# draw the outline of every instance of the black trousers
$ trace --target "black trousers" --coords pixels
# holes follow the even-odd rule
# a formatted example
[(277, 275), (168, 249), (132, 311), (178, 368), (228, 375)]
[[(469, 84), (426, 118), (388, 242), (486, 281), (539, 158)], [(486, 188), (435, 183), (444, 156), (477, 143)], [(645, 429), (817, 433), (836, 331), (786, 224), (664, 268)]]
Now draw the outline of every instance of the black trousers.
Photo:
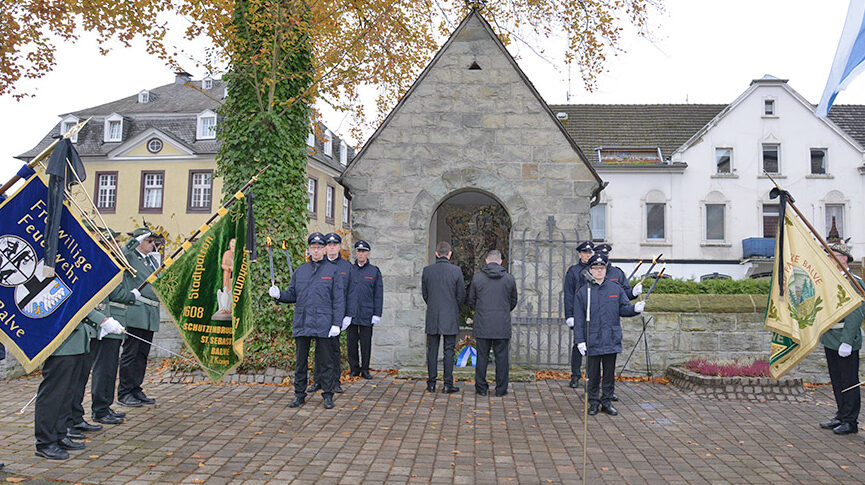
[(583, 357), (579, 351), (577, 347), (577, 343), (575, 338), (571, 353), (571, 375), (579, 378), (582, 376), (581, 369)]
[[(351, 372), (355, 374), (365, 371), (369, 371), (373, 326), (368, 326), (351, 324), (348, 328), (347, 341), (348, 361)], [(360, 355), (358, 357), (358, 349)]]
[(854, 351), (847, 357), (840, 357), (836, 350), (824, 347), (829, 374), (837, 407), (836, 418), (840, 421), (858, 426), (858, 417), (860, 410), (861, 402), (860, 387), (855, 388), (843, 393), (840, 391), (858, 383), (859, 359), (859, 351)]
[(72, 398), (71, 407), (66, 427), (70, 427), (82, 423), (84, 419), (83, 399), (85, 394), (86, 384), (89, 379), (95, 356), (95, 348), (92, 346), (94, 341), (98, 347), (99, 341), (94, 338), (91, 341), (90, 352), (80, 356), (83, 363), (78, 371), (78, 374), (73, 378), (74, 382), (71, 391)]
[[(91, 380), (91, 398), (92, 404), (91, 408), (93, 417), (103, 417), (107, 415), (110, 407), (114, 401), (114, 395), (118, 372), (119, 358), (119, 352), (123, 340), (112, 338), (103, 338), (103, 340), (91, 339), (91, 352), (94, 356)], [(98, 343), (94, 347), (94, 341)]]
[(427, 334), (427, 353), (428, 383), (435, 383), (437, 379), (437, 367), (439, 343), (443, 336), (443, 359), (444, 381), (445, 385), (453, 385), (453, 369), (455, 361), (454, 352), (456, 340), (456, 335)]
[[(331, 347), (330, 354), (336, 358), (335, 362), (330, 371), (335, 373), (336, 375), (329, 377), (334, 379), (334, 386), (341, 381), (341, 355), (340, 336), (328, 338), (329, 342), (327, 342)], [(322, 374), (323, 370), (319, 363), (317, 349), (316, 352), (316, 360), (314, 374), (314, 381), (322, 384), (325, 379)]]
[[(118, 398), (143, 391), (141, 386), (143, 382), (151, 345), (133, 337), (128, 337), (123, 341), (119, 369), (119, 377)], [(155, 332), (132, 327), (127, 327), (127, 333), (137, 336), (151, 343)]]
[(41, 449), (66, 437), (68, 420), (71, 412), (73, 396), (71, 394), (81, 367), (85, 365), (84, 355), (64, 355), (62, 356), (52, 356), (44, 361), (42, 373), (43, 379), (39, 386), (35, 403), (35, 411), (34, 430), (36, 441), (36, 448)]
[(475, 380), (475, 387), (477, 391), (488, 391), (489, 387), (486, 377), (490, 351), (492, 347), (495, 357), (495, 380), (496, 386), (495, 391), (497, 395), (501, 395), (507, 392), (509, 380), (509, 339), (495, 339), (477, 338), (477, 345), (478, 357), (476, 365)]
[[(617, 354), (607, 354), (588, 356), (586, 366), (587, 370), (588, 390), (588, 399), (590, 403), (595, 404), (609, 405), (611, 401), (611, 397), (615, 390), (615, 371)], [(601, 395), (598, 399), (599, 387), (600, 385)], [(601, 367), (603, 367), (603, 377), (601, 377)]]
[(335, 337), (295, 337), (296, 349), (295, 395), (305, 398), (307, 394), (308, 376), (308, 362), (309, 352), (312, 340), (316, 340), (315, 353), (315, 368), (320, 370), (321, 381), (317, 380), (321, 385), (323, 395), (333, 395), (333, 390), (336, 384), (334, 378), (338, 376), (334, 370), (334, 345), (333, 341), (337, 342), (337, 350), (339, 336)]

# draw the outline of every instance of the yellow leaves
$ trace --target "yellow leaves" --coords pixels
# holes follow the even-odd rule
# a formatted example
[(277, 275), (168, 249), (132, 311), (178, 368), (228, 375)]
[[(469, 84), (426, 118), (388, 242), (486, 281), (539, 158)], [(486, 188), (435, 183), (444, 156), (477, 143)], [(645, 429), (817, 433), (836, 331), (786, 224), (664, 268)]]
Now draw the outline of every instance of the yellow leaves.
[(26, 478), (14, 477), (7, 477), (6, 480), (6, 482), (13, 483), (17, 483), (26, 481)]

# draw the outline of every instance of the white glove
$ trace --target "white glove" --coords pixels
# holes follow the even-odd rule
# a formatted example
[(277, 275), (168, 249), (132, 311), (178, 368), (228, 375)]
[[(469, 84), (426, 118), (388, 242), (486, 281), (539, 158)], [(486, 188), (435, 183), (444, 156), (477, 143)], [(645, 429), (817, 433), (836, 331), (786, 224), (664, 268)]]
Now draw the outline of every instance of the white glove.
[(141, 295), (140, 291), (136, 288), (135, 288), (131, 290), (131, 292), (135, 297), (136, 302), (141, 296)]
[(144, 233), (135, 238), (140, 244), (145, 238), (150, 237), (152, 233), (151, 232), (148, 232)]
[(346, 316), (343, 318), (341, 330), (343, 330), (347, 329), (350, 324), (352, 320), (352, 316)]
[(268, 292), (269, 296), (275, 299), (280, 297), (281, 292), (280, 291), (278, 287), (274, 285), (269, 288)]
[(852, 350), (852, 346), (849, 344), (845, 343), (841, 343), (838, 350), (838, 353), (840, 357), (847, 357), (851, 355)]
[(339, 326), (333, 325), (330, 329), (329, 334), (328, 332), (328, 337), (335, 337), (339, 335), (341, 330)]
[(639, 313), (643, 312), (643, 311), (645, 307), (645, 301), (640, 301), (634, 304), (634, 310)]
[(101, 323), (99, 336), (98, 339), (101, 340), (105, 335), (110, 334), (115, 334), (119, 335), (125, 333), (125, 328), (116, 320), (110, 317), (108, 317)]
[(380, 322), (381, 319), (380, 316), (372, 316), (371, 321), (372, 325), (374, 325)]
[(578, 343), (577, 348), (578, 346), (578, 351), (579, 351), (581, 355), (585, 356), (587, 347), (585, 342), (581, 342), (583, 343)]
[(632, 288), (632, 293), (635, 297), (641, 294), (642, 294), (642, 283), (639, 283)]
[(572, 317), (570, 317), (566, 319), (566, 323), (569, 328), (573, 328), (574, 326), (574, 318)]

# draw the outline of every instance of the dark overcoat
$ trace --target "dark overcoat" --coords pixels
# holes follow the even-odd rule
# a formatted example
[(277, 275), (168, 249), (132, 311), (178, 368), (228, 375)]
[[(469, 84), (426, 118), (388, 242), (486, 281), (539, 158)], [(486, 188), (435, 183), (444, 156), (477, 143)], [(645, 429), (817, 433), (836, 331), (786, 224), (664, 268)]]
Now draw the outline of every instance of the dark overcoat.
[(327, 337), (332, 326), (341, 327), (345, 312), (345, 290), (343, 286), (345, 279), (340, 276), (338, 265), (325, 259), (318, 262), (309, 261), (299, 266), (292, 276), (289, 289), (281, 292), (278, 301), (286, 303), (296, 303), (293, 320), (293, 337)]
[(607, 279), (620, 285), (624, 291), (628, 300), (633, 300), (635, 297), (631, 286), (623, 270), (617, 266), (609, 265), (607, 266), (606, 279)]
[(564, 292), (563, 290), (564, 301), (565, 319), (574, 317), (574, 298), (577, 290), (586, 282), (582, 274), (583, 270), (588, 270), (589, 266), (579, 261), (577, 264), (573, 265), (567, 270), (564, 282)]
[[(633, 305), (629, 303), (623, 289), (616, 283), (605, 279), (600, 285), (590, 284), (583, 285), (576, 293), (574, 302), (575, 306), (575, 343), (587, 342), (587, 356), (621, 353), (622, 349), (622, 329), (619, 317), (628, 317), (637, 315)], [(588, 326), (586, 322), (586, 312), (587, 294), (590, 290), (591, 304)]]
[(473, 321), (473, 334), (476, 338), (497, 339), (510, 339), (512, 333), (510, 312), (516, 307), (518, 296), (514, 277), (508, 273), (504, 267), (496, 263), (489, 263), (482, 270), (474, 275), (468, 294), (468, 303), (475, 311)]
[(373, 316), (381, 317), (383, 309), (383, 284), (381, 272), (378, 268), (368, 262), (363, 266), (359, 266), (356, 261), (352, 266), (349, 293), (349, 314), (352, 318), (352, 324), (364, 326), (371, 326)]
[(459, 309), (466, 296), (464, 279), (460, 268), (450, 263), (449, 258), (439, 257), (435, 263), (424, 268), (422, 274), (422, 297), (427, 304), (425, 330), (428, 335), (457, 335), (459, 327)]

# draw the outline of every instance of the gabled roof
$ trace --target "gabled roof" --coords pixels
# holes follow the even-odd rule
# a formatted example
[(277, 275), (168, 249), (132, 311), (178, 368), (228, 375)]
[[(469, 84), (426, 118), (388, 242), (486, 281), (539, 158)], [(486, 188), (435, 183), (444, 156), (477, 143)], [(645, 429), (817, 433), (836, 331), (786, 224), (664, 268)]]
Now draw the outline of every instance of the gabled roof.
[(483, 16), (476, 8), (472, 8), (466, 16), (407, 91), (376, 130), (370, 137), (357, 154), (350, 162), (344, 172), (344, 178), (363, 157), (367, 150), (387, 127), (396, 114), (421, 84), (451, 45), (460, 35), (473, 17), (479, 21), (485, 30), (531, 92), (559, 129), (562, 135), (586, 165), (601, 187), (605, 186), (603, 181), (580, 147), (556, 119), (554, 113), (519, 66)]
[(833, 105), (827, 117), (831, 120), (861, 145), (865, 148), (865, 105)]
[(661, 155), (665, 160), (680, 146), (721, 111), (727, 105), (711, 104), (637, 104), (633, 105), (621, 104), (576, 104), (572, 105), (551, 105), (550, 107), (555, 113), (566, 112), (569, 118), (563, 123), (568, 133), (584, 151), (592, 164), (600, 164), (596, 148), (658, 147), (661, 151)]

